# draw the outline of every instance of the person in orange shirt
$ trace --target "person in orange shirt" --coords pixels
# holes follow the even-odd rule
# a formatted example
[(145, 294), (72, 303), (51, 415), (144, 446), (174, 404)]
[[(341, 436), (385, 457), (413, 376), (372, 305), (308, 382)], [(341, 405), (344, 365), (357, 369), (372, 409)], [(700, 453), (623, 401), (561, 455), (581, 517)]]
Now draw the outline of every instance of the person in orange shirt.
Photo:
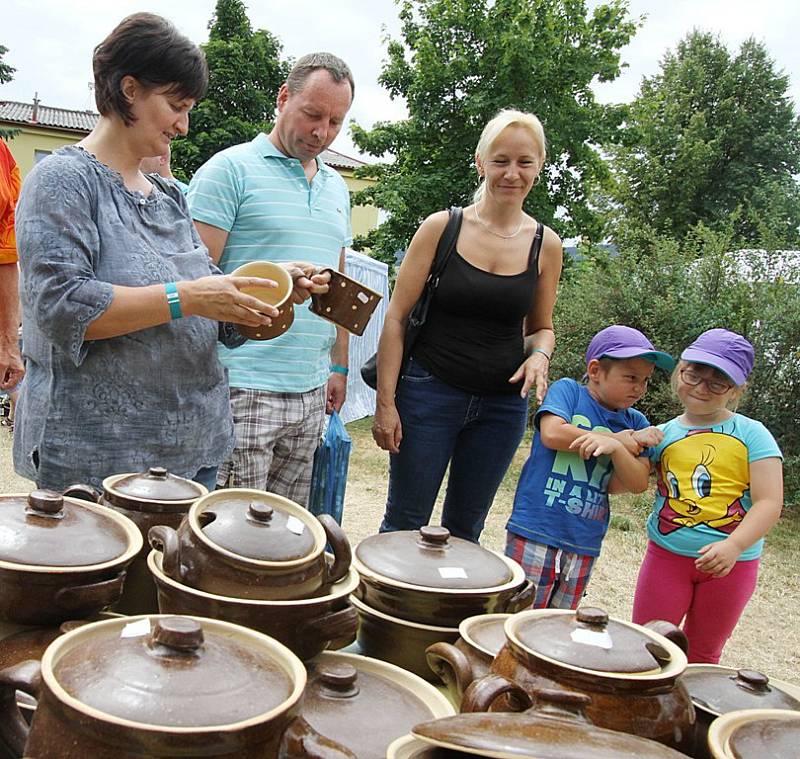
[(18, 385), (25, 373), (20, 353), (18, 333), (19, 323), (19, 305), (17, 256), (14, 226), (15, 208), (20, 193), (20, 176), (18, 167), (5, 142), (0, 138), (0, 390), (12, 390)]

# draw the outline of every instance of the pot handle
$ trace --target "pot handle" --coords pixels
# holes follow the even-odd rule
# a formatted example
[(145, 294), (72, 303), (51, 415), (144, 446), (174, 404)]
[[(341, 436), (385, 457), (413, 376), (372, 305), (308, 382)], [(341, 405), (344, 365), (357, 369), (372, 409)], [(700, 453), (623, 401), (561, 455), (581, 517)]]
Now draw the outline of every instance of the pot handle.
[(343, 530), (333, 517), (327, 514), (320, 514), (317, 518), (325, 531), (328, 542), (331, 547), (334, 557), (333, 563), (329, 565), (327, 583), (334, 583), (346, 576), (350, 568), (352, 557), (352, 550), (348, 539)]
[(536, 589), (535, 585), (531, 580), (526, 579), (520, 588), (508, 601), (505, 608), (505, 613), (516, 613), (526, 608), (531, 606)]
[(445, 685), (449, 686), (454, 682), (459, 696), (463, 697), (464, 692), (471, 682), (475, 679), (472, 666), (468, 659), (462, 651), (452, 644), (444, 642), (438, 642), (426, 648), (426, 658), (429, 667)]
[(86, 484), (73, 484), (66, 488), (62, 493), (63, 496), (70, 497), (98, 504), (101, 497), (101, 493), (98, 489)]
[(676, 645), (686, 654), (688, 654), (689, 641), (684, 631), (671, 622), (664, 620), (652, 620), (642, 625), (646, 628), (666, 638)]
[(358, 759), (352, 751), (315, 731), (303, 717), (296, 717), (289, 725), (282, 736), (278, 759)]
[(174, 528), (164, 525), (157, 525), (150, 528), (148, 532), (148, 540), (151, 547), (163, 554), (162, 565), (164, 573), (172, 579), (178, 581), (182, 581), (182, 574), (180, 560), (180, 543), (177, 532)]
[(530, 696), (524, 689), (515, 682), (501, 675), (488, 675), (472, 682), (465, 691), (461, 705), (461, 713), (476, 712), (487, 712), (495, 701), (502, 695), (509, 695), (513, 711), (523, 711), (531, 707), (532, 703)]
[(0, 749), (6, 748), (12, 756), (21, 757), (24, 753), (29, 731), (29, 727), (21, 714), (16, 702), (16, 691), (20, 690), (38, 700), (41, 686), (41, 671), (40, 662), (33, 660), (28, 660), (0, 671)]
[(107, 608), (117, 602), (121, 596), (126, 573), (124, 571), (110, 579), (97, 582), (78, 585), (71, 585), (60, 589), (55, 596), (55, 602), (58, 607), (67, 611), (74, 611), (83, 610), (89, 607)]
[(324, 639), (330, 641), (355, 635), (358, 625), (358, 615), (354, 607), (348, 604), (346, 608), (314, 618), (302, 624), (298, 630), (298, 636), (302, 638), (308, 636), (317, 641)]

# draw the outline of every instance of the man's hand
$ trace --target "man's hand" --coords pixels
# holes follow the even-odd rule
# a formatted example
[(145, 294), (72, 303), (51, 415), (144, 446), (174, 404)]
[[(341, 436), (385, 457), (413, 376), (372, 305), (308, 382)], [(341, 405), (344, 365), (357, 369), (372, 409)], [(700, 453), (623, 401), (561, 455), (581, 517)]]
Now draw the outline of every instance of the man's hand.
[(345, 401), (347, 386), (347, 376), (338, 372), (331, 372), (328, 380), (326, 392), (326, 413), (330, 414), (334, 411), (340, 411)]
[(11, 334), (0, 337), (0, 389), (7, 390), (14, 388), (22, 379), (24, 375), (24, 367), (19, 349), (19, 345), (16, 328)]
[(292, 296), (293, 302), (299, 304), (310, 298), (312, 294), (322, 294), (328, 292), (330, 279), (330, 272), (320, 273), (319, 267), (307, 262), (291, 262), (281, 264), (291, 275), (294, 286)]

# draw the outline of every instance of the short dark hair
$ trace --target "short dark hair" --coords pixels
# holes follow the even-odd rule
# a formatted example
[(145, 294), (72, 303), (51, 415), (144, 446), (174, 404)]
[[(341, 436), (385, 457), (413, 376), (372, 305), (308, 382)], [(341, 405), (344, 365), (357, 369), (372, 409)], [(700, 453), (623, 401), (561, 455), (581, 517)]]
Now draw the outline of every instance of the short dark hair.
[(105, 116), (116, 112), (129, 127), (135, 120), (128, 102), (121, 90), (121, 80), (128, 75), (134, 77), (146, 88), (169, 87), (169, 91), (179, 97), (199, 100), (205, 93), (208, 82), (208, 68), (204, 54), (196, 44), (178, 32), (173, 24), (160, 16), (149, 13), (137, 13), (127, 17), (94, 49), (93, 62), (96, 104), (99, 112)]
[(350, 84), (351, 92), (351, 101), (354, 96), (354, 79), (350, 68), (342, 59), (328, 52), (317, 52), (302, 56), (294, 65), (287, 77), (286, 84), (290, 93), (295, 94), (302, 90), (309, 76), (318, 70), (326, 70), (337, 84), (346, 81)]

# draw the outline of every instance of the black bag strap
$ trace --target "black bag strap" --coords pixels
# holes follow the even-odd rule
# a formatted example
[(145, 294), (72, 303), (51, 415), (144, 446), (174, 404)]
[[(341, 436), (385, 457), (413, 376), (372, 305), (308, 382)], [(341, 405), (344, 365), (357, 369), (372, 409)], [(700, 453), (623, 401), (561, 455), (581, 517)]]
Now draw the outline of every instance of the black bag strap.
[(438, 285), (438, 281), (454, 249), (461, 228), (463, 212), (461, 207), (454, 206), (449, 209), (449, 217), (438, 243), (435, 255), (427, 281), (434, 290)]
[(542, 222), (538, 222), (533, 242), (532, 243), (529, 255), (528, 264), (528, 268), (531, 268), (534, 264), (538, 264), (539, 255), (542, 247), (544, 232), (544, 226)]

